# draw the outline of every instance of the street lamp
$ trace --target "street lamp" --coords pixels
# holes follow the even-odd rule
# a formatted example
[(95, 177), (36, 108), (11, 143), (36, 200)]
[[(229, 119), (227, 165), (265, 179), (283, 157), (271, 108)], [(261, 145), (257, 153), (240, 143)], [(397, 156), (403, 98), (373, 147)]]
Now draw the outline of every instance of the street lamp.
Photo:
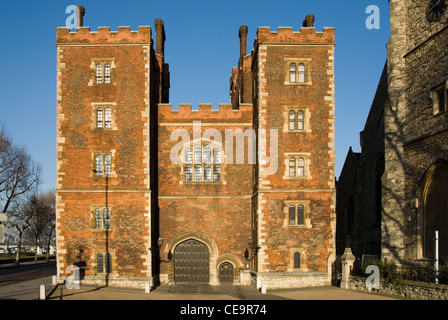
[(254, 259), (260, 248), (251, 236), (249, 236), (247, 240), (248, 246), (253, 252), (252, 257), (253, 258), (249, 258), (249, 252), (247, 248), (246, 249), (244, 255), (245, 259), (248, 261), (250, 261)]

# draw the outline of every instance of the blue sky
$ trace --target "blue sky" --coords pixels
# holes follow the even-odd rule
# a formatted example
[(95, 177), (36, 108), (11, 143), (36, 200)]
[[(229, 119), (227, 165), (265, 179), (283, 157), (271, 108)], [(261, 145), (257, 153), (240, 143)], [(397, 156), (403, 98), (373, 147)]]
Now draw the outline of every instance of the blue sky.
[[(68, 15), (64, 12), (68, 5), (83, 5), (86, 9), (84, 24), (94, 31), (100, 26), (110, 26), (111, 30), (117, 30), (119, 26), (130, 26), (133, 31), (140, 25), (154, 26), (154, 19), (164, 19), (166, 32), (165, 61), (170, 64), (171, 78), (170, 101), (174, 107), (180, 103), (212, 103), (214, 107), (229, 102), (229, 80), (232, 68), (237, 65), (239, 54), (239, 44), (238, 31), (241, 24), (249, 26), (248, 53), (252, 47), (258, 26), (268, 26), (274, 31), (280, 26), (291, 26), (298, 31), (305, 16), (311, 13), (316, 17), (315, 26), (317, 31), (322, 31), (323, 27), (336, 27), (335, 71), (336, 75), (336, 177), (339, 175), (349, 147), (359, 152), (359, 133), (363, 129), (386, 58), (386, 45), (389, 38), (389, 5), (387, 0), (317, 0), (311, 1), (269, 0), (183, 1), (103, 0), (85, 1), (45, 0), (2, 1), (2, 18), (0, 22), (0, 125), (4, 126), (16, 144), (25, 145), (33, 158), (42, 166), (43, 181), (42, 190), (56, 189), (56, 28), (64, 25)], [(366, 9), (371, 4), (380, 8), (380, 29), (369, 30), (365, 24), (367, 18)]]

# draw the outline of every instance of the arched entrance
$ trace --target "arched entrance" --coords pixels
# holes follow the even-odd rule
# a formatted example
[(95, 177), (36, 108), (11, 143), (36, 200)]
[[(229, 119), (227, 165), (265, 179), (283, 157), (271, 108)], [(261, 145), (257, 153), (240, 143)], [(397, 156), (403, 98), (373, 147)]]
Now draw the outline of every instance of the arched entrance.
[(219, 276), (220, 284), (233, 284), (234, 274), (234, 270), (233, 265), (229, 262), (224, 262), (219, 265)]
[(440, 258), (444, 257), (448, 257), (448, 173), (448, 166), (442, 164), (438, 164), (429, 171), (424, 188), (423, 199), (423, 214), (422, 237), (423, 241), (422, 245), (423, 249), (423, 256), (430, 259), (434, 258), (434, 249), (435, 247), (434, 236), (436, 229), (439, 233), (439, 254)]
[(189, 239), (177, 245), (174, 251), (174, 278), (176, 283), (203, 283), (208, 284), (210, 277), (209, 273), (210, 255), (208, 247), (203, 243), (194, 239)]

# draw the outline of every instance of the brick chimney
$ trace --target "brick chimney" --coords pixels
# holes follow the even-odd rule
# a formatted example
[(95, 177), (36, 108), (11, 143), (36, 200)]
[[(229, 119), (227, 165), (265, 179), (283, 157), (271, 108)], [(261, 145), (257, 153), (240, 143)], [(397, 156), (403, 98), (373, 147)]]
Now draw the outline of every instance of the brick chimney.
[(314, 27), (314, 24), (315, 18), (313, 14), (310, 14), (306, 16), (304, 21), (303, 22), (303, 27)]
[(241, 26), (239, 30), (240, 46), (240, 58), (244, 57), (246, 55), (247, 51), (247, 41), (248, 27), (244, 25), (242, 26)]
[(83, 27), (83, 24), (85, 12), (85, 8), (81, 6), (78, 6), (77, 9), (77, 28)]
[(155, 21), (156, 35), (156, 54), (160, 56), (163, 61), (164, 53), (164, 43), (166, 38), (165, 37), (164, 23), (162, 19), (156, 19)]

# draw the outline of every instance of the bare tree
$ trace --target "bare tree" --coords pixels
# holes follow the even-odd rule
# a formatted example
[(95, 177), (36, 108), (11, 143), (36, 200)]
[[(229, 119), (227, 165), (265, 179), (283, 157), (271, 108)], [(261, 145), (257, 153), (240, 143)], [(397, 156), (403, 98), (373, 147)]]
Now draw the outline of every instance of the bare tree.
[(7, 226), (13, 230), (17, 233), (17, 248), (15, 260), (15, 265), (18, 266), (20, 262), (20, 257), (22, 242), (25, 232), (31, 225), (34, 212), (32, 208), (28, 197), (20, 197), (20, 202), (17, 198), (12, 204), (10, 209), (8, 213), (8, 219)]
[(40, 177), (40, 166), (34, 162), (25, 147), (18, 147), (13, 144), (11, 137), (6, 134), (3, 127), (0, 132), (0, 199), (3, 203), (1, 209), (2, 212), (6, 213), (9, 207), (16, 198), (26, 194), (39, 185)]
[(54, 192), (50, 191), (49, 192), (31, 196), (29, 203), (30, 209), (33, 211), (31, 219), (30, 226), (26, 232), (26, 236), (35, 245), (35, 262), (37, 262), (38, 248), (46, 247), (46, 261), (49, 261), (49, 253), (51, 244), (55, 239), (55, 197)]

